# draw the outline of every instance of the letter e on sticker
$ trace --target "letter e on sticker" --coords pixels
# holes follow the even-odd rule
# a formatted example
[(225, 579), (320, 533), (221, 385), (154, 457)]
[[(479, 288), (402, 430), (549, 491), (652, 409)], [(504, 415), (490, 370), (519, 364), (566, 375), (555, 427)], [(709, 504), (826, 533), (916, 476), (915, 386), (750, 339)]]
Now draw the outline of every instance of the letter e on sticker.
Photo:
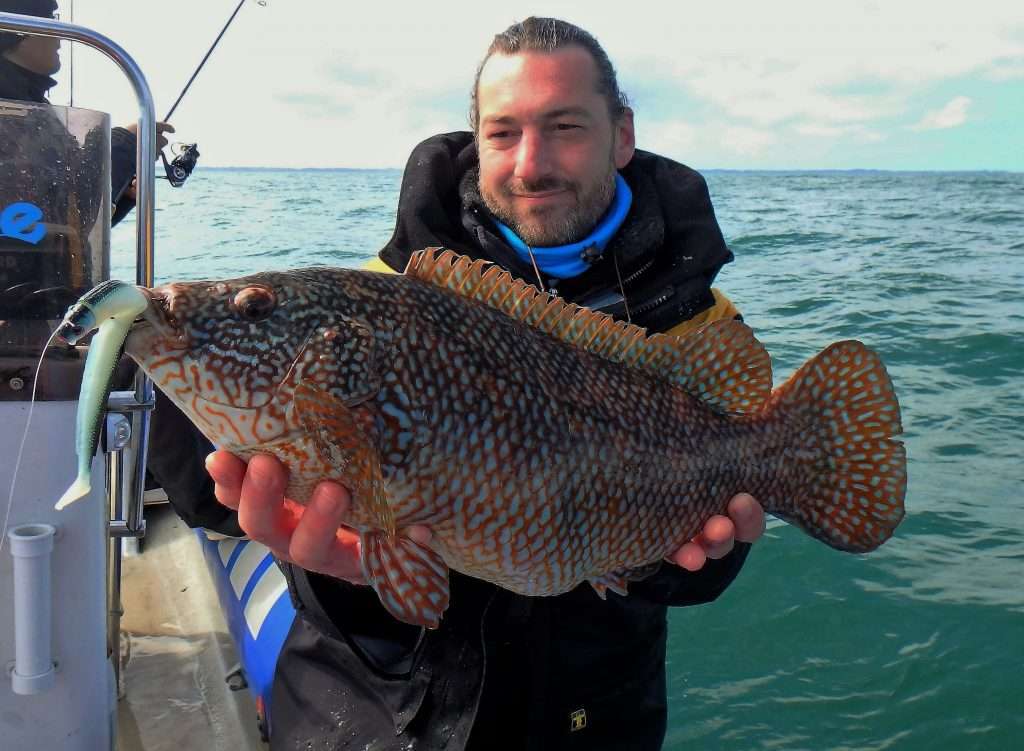
[(43, 217), (42, 211), (33, 204), (25, 202), (17, 202), (6, 207), (0, 214), (0, 235), (32, 244), (38, 244), (46, 234), (46, 228), (41, 221)]

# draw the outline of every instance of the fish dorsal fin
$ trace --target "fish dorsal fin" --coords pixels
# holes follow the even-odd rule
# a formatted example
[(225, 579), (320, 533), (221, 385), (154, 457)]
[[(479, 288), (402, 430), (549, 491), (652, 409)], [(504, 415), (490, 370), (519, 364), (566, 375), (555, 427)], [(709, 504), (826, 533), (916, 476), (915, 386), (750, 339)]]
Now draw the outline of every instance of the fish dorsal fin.
[(668, 350), (660, 361), (661, 375), (713, 408), (724, 413), (751, 413), (759, 410), (769, 397), (772, 384), (772, 374), (770, 356), (748, 326), (738, 320), (721, 320), (713, 322), (682, 338), (657, 334), (648, 340)]
[(639, 369), (676, 385), (718, 410), (729, 412), (749, 412), (760, 406), (770, 393), (771, 373), (768, 355), (747, 326), (735, 321), (718, 321), (683, 339), (656, 334), (648, 337), (643, 328), (615, 320), (611, 316), (572, 304), (513, 277), (509, 272), (486, 260), (474, 260), (444, 248), (428, 248), (413, 253), (404, 274), (487, 305), (563, 341), (610, 360)]

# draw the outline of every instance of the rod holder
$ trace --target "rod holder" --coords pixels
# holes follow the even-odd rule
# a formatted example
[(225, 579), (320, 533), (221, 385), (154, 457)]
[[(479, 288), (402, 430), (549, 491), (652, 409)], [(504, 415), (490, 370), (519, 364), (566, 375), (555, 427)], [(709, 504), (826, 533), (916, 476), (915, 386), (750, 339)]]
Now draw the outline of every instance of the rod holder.
[(15, 662), (11, 676), (13, 692), (20, 695), (43, 694), (53, 686), (55, 679), (55, 666), (52, 656), (52, 605), (51, 566), (56, 528), (48, 524), (23, 524), (7, 532), (13, 559), (15, 639)]

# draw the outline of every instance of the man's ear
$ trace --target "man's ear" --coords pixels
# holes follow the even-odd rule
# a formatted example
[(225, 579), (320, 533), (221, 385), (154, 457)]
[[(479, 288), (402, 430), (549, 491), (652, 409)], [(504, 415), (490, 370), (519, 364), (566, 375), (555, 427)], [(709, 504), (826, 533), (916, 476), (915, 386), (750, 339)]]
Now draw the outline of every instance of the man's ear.
[(632, 108), (626, 107), (613, 124), (613, 133), (614, 139), (613, 152), (616, 169), (622, 169), (630, 162), (635, 150), (635, 138)]

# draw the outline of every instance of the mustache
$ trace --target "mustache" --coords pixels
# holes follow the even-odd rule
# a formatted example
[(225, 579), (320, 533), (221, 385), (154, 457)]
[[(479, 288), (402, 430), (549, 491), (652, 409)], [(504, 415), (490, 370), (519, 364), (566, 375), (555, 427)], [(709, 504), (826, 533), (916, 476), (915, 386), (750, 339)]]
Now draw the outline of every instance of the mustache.
[(521, 180), (517, 179), (509, 180), (504, 186), (507, 193), (513, 194), (528, 193), (537, 193), (556, 190), (568, 190), (575, 191), (577, 186), (574, 182), (553, 177), (548, 177), (535, 180)]

